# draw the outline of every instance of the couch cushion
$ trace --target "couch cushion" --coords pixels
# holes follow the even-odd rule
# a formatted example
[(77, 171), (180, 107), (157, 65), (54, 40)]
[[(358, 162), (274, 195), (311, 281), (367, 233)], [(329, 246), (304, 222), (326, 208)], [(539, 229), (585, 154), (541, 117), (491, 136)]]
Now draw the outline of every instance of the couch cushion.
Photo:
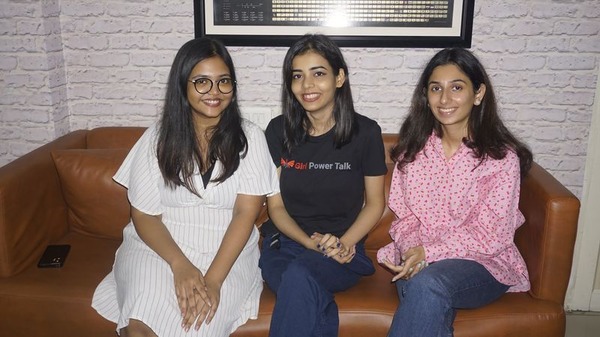
[(99, 238), (72, 232), (71, 231), (56, 243), (72, 245), (63, 268), (38, 268), (34, 262), (24, 271), (12, 277), (0, 279), (0, 315), (1, 319), (0, 336), (71, 337), (117, 337), (115, 330), (116, 325), (100, 316), (90, 305), (94, 290), (104, 277), (111, 271), (115, 253), (121, 241)]
[(130, 212), (126, 189), (112, 180), (112, 177), (121, 164), (130, 149), (70, 149), (53, 151), (52, 155), (58, 172), (65, 201), (68, 207), (68, 215), (71, 229), (76, 232), (102, 238), (122, 239), (122, 228), (129, 222)]

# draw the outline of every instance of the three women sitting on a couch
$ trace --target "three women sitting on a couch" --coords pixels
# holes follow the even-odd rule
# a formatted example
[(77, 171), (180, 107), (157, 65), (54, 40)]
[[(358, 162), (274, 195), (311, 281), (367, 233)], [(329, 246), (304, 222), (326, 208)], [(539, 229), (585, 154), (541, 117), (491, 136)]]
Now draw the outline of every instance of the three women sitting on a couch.
[[(373, 274), (375, 268), (363, 249), (364, 238), (380, 218), (385, 206), (384, 194), (385, 154), (379, 125), (354, 111), (347, 66), (338, 46), (328, 37), (319, 34), (303, 36), (288, 49), (283, 66), (282, 115), (271, 120), (264, 134), (256, 125), (241, 119), (237, 103), (236, 78), (230, 55), (220, 42), (206, 38), (191, 40), (180, 49), (171, 68), (162, 118), (141, 137), (114, 178), (127, 188), (132, 207), (132, 222), (124, 229), (124, 241), (117, 253), (113, 270), (101, 283), (94, 294), (93, 306), (105, 317), (117, 323), (117, 331), (124, 336), (227, 336), (248, 319), (256, 317), (262, 282), (259, 272), (258, 233), (253, 223), (266, 195), (270, 220), (260, 227), (264, 237), (260, 261), (262, 277), (277, 296), (269, 336), (337, 336), (339, 323), (334, 294), (355, 285), (362, 276)], [(389, 232), (394, 242), (379, 250), (378, 261), (393, 272), (401, 303), (396, 313), (388, 336), (451, 336), (456, 309), (481, 307), (509, 291), (526, 291), (529, 287), (527, 269), (513, 241), (515, 231), (524, 221), (518, 207), (520, 178), (531, 165), (532, 153), (512, 135), (499, 119), (492, 85), (481, 63), (467, 50), (456, 48), (439, 51), (426, 66), (413, 93), (412, 105), (391, 155), (395, 163), (388, 204), (397, 217)]]

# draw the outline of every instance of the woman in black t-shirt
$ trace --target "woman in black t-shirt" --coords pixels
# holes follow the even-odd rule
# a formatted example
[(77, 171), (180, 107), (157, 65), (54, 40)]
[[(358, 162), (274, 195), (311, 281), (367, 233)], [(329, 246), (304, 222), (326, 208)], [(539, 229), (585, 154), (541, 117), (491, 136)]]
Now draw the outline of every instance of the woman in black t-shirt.
[(268, 197), (269, 222), (263, 224), (262, 231), (265, 236), (260, 264), (265, 282), (276, 294), (277, 298), (272, 318), (269, 337), (337, 336), (339, 323), (337, 306), (333, 294), (349, 288), (357, 283), (361, 276), (373, 274), (374, 270), (372, 262), (365, 254), (363, 243), (366, 235), (379, 220), (385, 206), (384, 193), (385, 157), (380, 128), (376, 122), (355, 112), (348, 77), (348, 69), (338, 46), (328, 37), (321, 35), (305, 35), (293, 44), (286, 54), (283, 67), (282, 115), (275, 118), (267, 125), (266, 136), (272, 158), (279, 168), (281, 192)]

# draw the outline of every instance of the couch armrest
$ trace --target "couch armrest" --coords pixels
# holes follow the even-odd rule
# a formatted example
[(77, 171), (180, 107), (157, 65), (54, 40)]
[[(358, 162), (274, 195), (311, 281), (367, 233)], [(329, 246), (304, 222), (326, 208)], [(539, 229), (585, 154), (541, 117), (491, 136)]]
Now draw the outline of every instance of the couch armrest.
[(87, 131), (81, 130), (70, 133), (51, 142), (27, 154), (0, 168), (0, 277), (7, 277), (18, 273), (37, 261), (47, 243), (57, 240), (65, 234), (68, 228), (67, 211), (57, 173), (50, 152), (57, 149), (86, 148), (85, 136)]
[(517, 232), (515, 241), (526, 262), (529, 272), (531, 284), (530, 292), (534, 297), (553, 301), (563, 305), (571, 270), (573, 253), (575, 242), (580, 203), (578, 199), (556, 179), (540, 166), (534, 163), (530, 171), (523, 181), (521, 187), (520, 208), (526, 219), (525, 223)]

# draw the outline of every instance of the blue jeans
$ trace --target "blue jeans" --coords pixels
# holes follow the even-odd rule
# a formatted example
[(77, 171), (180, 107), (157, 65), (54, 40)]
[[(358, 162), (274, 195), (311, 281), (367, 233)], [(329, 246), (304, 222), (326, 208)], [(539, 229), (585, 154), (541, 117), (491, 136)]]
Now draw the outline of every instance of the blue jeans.
[(508, 290), (509, 286), (500, 283), (480, 264), (474, 261), (458, 259), (449, 259), (433, 263), (426, 267), (409, 280), (401, 280), (395, 281), (401, 303), (395, 313), (388, 337), (453, 337), (453, 324), (457, 309), (464, 309), (477, 308), (490, 303), (497, 299)]
[(282, 235), (279, 247), (271, 246), (271, 238), (264, 238), (259, 265), (262, 271), (262, 275), (267, 285), (276, 295), (276, 301), (271, 321), (269, 337), (338, 337), (339, 321), (337, 305), (334, 300), (334, 293), (350, 288), (358, 282), (361, 276), (369, 275), (375, 272), (372, 262), (365, 254), (363, 245), (357, 245), (355, 257), (349, 264), (342, 264), (316, 251), (307, 249), (296, 242)]

